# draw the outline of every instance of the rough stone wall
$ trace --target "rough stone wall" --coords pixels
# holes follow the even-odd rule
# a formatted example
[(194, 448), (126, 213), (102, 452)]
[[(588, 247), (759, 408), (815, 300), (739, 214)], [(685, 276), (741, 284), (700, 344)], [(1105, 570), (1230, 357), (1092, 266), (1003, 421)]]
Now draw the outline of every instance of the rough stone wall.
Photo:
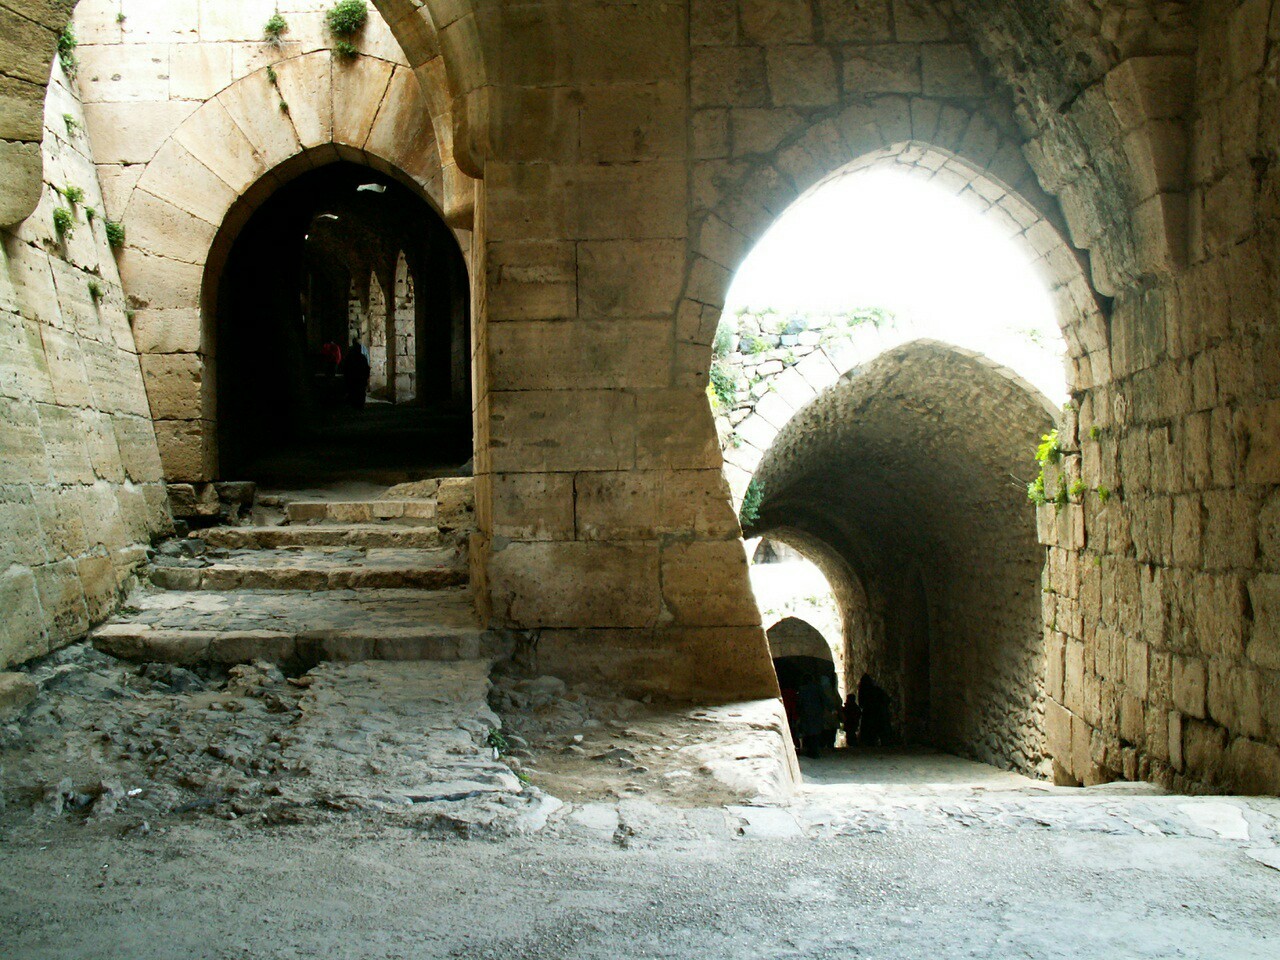
[[(729, 337), (724, 356), (713, 361), (713, 391), (717, 430), (725, 462), (724, 470), (736, 503), (740, 503), (751, 478), (777, 434), (794, 414), (847, 372), (865, 351), (857, 348), (874, 340), (874, 325), (864, 317), (855, 317), (851, 328), (848, 316), (810, 315), (800, 322), (776, 315), (766, 318), (747, 315), (722, 321), (723, 331), (718, 337)], [(714, 380), (718, 374), (732, 379), (734, 398), (730, 405), (718, 395)]]
[(381, 284), (375, 271), (370, 277), (368, 287), (368, 300), (365, 329), (365, 345), (370, 359), (370, 377), (368, 387), (369, 393), (380, 397), (387, 392), (390, 367), (388, 354), (390, 349), (394, 349), (394, 344), (388, 344), (387, 336), (388, 320), (388, 304)]
[[(38, 656), (77, 638), (110, 613), (145, 554), (151, 538), (171, 529), (156, 443), (119, 276), (104, 230), (104, 207), (80, 104), (60, 68), (55, 67), (44, 108), (43, 182), (36, 212), (15, 227), (0, 232), (0, 611), (0, 667)], [(70, 229), (59, 232), (53, 221), (56, 209), (71, 216)], [(76, 204), (65, 197), (70, 187), (84, 193)]]
[(1080, 454), (1066, 465), (1091, 487), (1115, 491), (1105, 505), (1096, 495), (1056, 516), (1042, 515), (1042, 537), (1051, 548), (1046, 577), (1046, 621), (1057, 628), (1049, 633), (1049, 742), (1064, 779), (1092, 782), (1119, 777), (1152, 779), (1178, 788), (1280, 792), (1280, 591), (1276, 485), (1280, 478), (1280, 333), (1276, 321), (1276, 144), (1280, 107), (1271, 82), (1279, 66), (1270, 42), (1280, 30), (1275, 4), (1214, 2), (1200, 8), (1193, 108), (1182, 119), (1189, 141), (1187, 266), (1169, 275), (1156, 274), (1118, 295), (1113, 315), (1109, 375), (1080, 398), (1078, 421), (1068, 427)]
[(45, 103), (51, 65), (57, 46), (57, 38), (70, 16), (73, 0), (5, 0), (0, 6), (0, 228), (16, 225), (32, 213), (41, 197)]
[[(850, 638), (850, 670), (867, 669), (892, 695), (900, 729), (918, 724), (929, 740), (966, 755), (1029, 773), (1044, 773), (1043, 702), (1044, 659), (1039, 582), (1042, 559), (1024, 486), (1012, 478), (1034, 474), (1032, 455), (1036, 439), (1052, 425), (1051, 406), (1016, 376), (973, 354), (926, 340), (888, 351), (806, 405), (780, 433), (756, 475), (765, 490), (760, 521), (751, 532), (768, 533), (775, 527), (796, 529), (841, 555), (862, 586), (874, 595), (880, 627)], [(903, 618), (921, 581), (927, 609), (915, 612), (928, 633), (914, 634)], [(865, 600), (845, 620), (869, 620)]]
[(396, 264), (394, 299), (395, 377), (395, 401), (407, 403), (416, 397), (416, 363), (417, 359), (416, 332), (417, 304), (414, 292), (414, 283), (405, 256), (401, 252)]
[[(275, 187), (314, 165), (341, 159), (368, 164), (405, 180), (443, 210), (445, 201), (440, 152), (424, 90), (385, 20), (371, 5), (367, 24), (354, 41), (361, 54), (353, 60), (331, 53), (335, 40), (324, 27), (324, 0), (81, 0), (76, 9), (80, 88), (110, 216), (124, 223), (128, 239), (119, 261), (126, 291), (137, 313), (136, 332), (167, 479), (195, 482), (219, 478), (217, 455), (216, 339), (212, 327), (212, 284), (236, 230)], [(266, 42), (264, 25), (277, 9), (289, 24), (279, 44)]]

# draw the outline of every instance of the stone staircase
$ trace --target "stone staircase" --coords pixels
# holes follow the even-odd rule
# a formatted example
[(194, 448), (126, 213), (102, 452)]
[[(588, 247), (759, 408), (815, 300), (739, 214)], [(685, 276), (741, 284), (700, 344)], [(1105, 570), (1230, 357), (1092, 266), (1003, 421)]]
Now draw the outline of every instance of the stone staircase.
[(471, 528), (471, 481), (459, 479), (406, 485), (409, 496), (395, 497), (395, 490), (378, 500), (280, 500), (284, 518), (277, 524), (209, 527), (162, 546), (149, 567), (152, 588), (137, 591), (117, 618), (94, 632), (97, 649), (129, 661), (229, 665), (261, 660), (303, 670), (323, 661), (351, 662), (367, 660), (444, 661), (497, 658), (507, 652), (505, 640), (480, 629), (469, 592), (465, 544)]

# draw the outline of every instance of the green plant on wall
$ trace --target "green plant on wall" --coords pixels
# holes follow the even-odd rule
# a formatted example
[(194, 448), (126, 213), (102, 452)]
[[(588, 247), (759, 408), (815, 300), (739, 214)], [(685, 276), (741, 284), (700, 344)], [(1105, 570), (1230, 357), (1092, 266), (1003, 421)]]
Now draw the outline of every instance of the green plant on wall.
[(77, 39), (71, 26), (69, 24), (59, 36), (57, 42), (58, 57), (64, 71), (70, 77), (74, 76), (78, 68), (78, 60), (75, 55), (75, 51), (78, 45)]
[(95, 279), (88, 280), (88, 291), (92, 300), (96, 303), (100, 302), (104, 294), (100, 283)]
[(340, 0), (326, 12), (326, 21), (330, 31), (337, 37), (348, 38), (358, 32), (366, 23), (368, 16), (367, 0)]
[(739, 516), (741, 526), (745, 529), (755, 524), (759, 519), (759, 511), (762, 504), (764, 493), (763, 484), (752, 478), (745, 493)]
[(713, 363), (710, 373), (710, 385), (714, 396), (721, 408), (726, 411), (731, 410), (737, 403), (737, 386), (733, 374), (720, 363)]
[(70, 204), (75, 205), (80, 203), (84, 198), (84, 193), (83, 189), (77, 186), (68, 186), (63, 188), (61, 192), (63, 196)]
[(360, 53), (359, 48), (349, 40), (341, 39), (334, 43), (334, 49), (343, 59), (352, 60), (358, 57)]
[(74, 136), (80, 128), (80, 124), (72, 114), (66, 113), (63, 118), (69, 136)]
[(271, 43), (277, 46), (281, 44), (283, 34), (288, 31), (288, 24), (286, 20), (277, 10), (268, 20), (264, 27), (264, 36), (267, 42)]
[(62, 207), (58, 207), (54, 209), (52, 216), (53, 225), (59, 239), (64, 240), (71, 236), (74, 231), (74, 217), (70, 209)]
[(717, 328), (713, 344), (713, 355), (720, 360), (726, 357), (732, 352), (735, 333), (730, 324), (722, 322)]
[[(1038, 506), (1045, 505), (1050, 499), (1046, 490), (1045, 467), (1060, 462), (1062, 454), (1058, 432), (1056, 429), (1042, 436), (1036, 451), (1035, 458), (1040, 467), (1039, 475), (1028, 485), (1027, 492), (1028, 500)], [(1065, 478), (1060, 478), (1060, 492), (1062, 496), (1062, 503), (1066, 501), (1066, 489)], [(1053, 502), (1059, 502), (1056, 493)]]
[(125, 227), (120, 223), (109, 219), (104, 221), (104, 229), (109, 246), (114, 249), (118, 249), (124, 246), (126, 238)]

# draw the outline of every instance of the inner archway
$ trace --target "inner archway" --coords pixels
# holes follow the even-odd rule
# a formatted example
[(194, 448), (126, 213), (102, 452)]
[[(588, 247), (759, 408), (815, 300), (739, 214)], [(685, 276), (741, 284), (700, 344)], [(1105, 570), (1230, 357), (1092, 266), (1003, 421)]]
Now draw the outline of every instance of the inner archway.
[(711, 386), (729, 482), (741, 506), (745, 533), (789, 542), (823, 567), (839, 599), (844, 632), (843, 692), (868, 689), (883, 708), (876, 730), (861, 743), (926, 745), (1025, 773), (1048, 775), (1043, 729), (1044, 643), (1038, 589), (1044, 559), (1025, 485), (1036, 473), (1033, 455), (1039, 437), (1052, 431), (1067, 392), (1067, 345), (1046, 283), (1056, 242), (1047, 221), (1039, 220), (1035, 238), (1010, 227), (1008, 208), (982, 200), (999, 194), (978, 172), (931, 161), (925, 151), (900, 151), (874, 165), (856, 163), (797, 202), (751, 252), (730, 289), (715, 351)]
[(471, 457), (468, 290), (465, 261), (450, 230), (427, 202), (395, 178), (357, 163), (338, 162), (307, 172), (278, 188), (233, 231), (234, 209), (214, 245), (225, 250), (225, 266), (205, 280), (216, 318), (218, 444), (222, 475), (280, 483), (449, 471)]

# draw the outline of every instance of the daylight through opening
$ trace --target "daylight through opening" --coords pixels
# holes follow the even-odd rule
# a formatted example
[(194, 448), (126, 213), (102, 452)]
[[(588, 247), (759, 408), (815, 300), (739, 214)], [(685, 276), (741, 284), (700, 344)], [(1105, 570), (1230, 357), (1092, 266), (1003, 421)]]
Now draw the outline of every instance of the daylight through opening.
[[(1036, 478), (1035, 450), (1066, 398), (1065, 342), (1032, 247), (983, 207), (979, 193), (946, 188), (892, 169), (861, 168), (833, 178), (796, 203), (759, 242), (734, 279), (716, 343), (711, 390), (728, 477), (748, 535), (766, 537), (753, 554), (752, 580), (767, 628), (777, 621), (776, 611), (812, 609), (813, 583), (777, 559), (789, 556), (821, 573), (827, 630), (815, 612), (793, 618), (822, 636), (838, 623), (829, 672), (814, 662), (813, 678), (774, 658), (800, 749), (813, 756), (805, 710), (824, 709), (821, 744), (925, 744), (1028, 773), (1048, 773), (1043, 746), (1043, 642), (1038, 586), (1043, 559), (1026, 485)], [(803, 687), (826, 672), (821, 701)], [(847, 730), (833, 738), (831, 718), (839, 716)]]

